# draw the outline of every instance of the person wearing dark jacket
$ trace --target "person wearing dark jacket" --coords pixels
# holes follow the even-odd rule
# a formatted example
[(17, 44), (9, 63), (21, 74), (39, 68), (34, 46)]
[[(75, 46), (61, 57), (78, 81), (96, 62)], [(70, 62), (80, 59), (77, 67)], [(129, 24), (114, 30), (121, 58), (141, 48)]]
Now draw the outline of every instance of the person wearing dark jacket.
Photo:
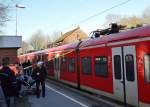
[(17, 91), (14, 89), (13, 85), (14, 79), (15, 81), (15, 76), (14, 72), (10, 69), (8, 65), (9, 65), (9, 59), (10, 58), (6, 57), (4, 59), (3, 57), (2, 64), (3, 66), (1, 70), (0, 71), (0, 78), (2, 90), (4, 94), (5, 99), (8, 107), (10, 107), (10, 97), (13, 96), (17, 95)]
[(39, 88), (41, 83), (42, 89), (42, 96), (45, 97), (45, 81), (47, 74), (46, 67), (42, 64), (44, 63), (40, 61), (40, 62), (37, 63), (37, 67), (33, 70), (32, 78), (36, 81), (36, 88), (37, 98), (41, 97), (40, 96), (40, 89)]

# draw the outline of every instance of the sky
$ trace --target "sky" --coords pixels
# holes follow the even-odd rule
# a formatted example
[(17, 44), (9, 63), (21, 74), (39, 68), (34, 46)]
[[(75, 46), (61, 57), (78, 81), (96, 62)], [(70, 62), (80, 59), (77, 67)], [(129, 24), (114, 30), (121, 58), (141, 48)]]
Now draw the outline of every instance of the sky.
[[(89, 34), (91, 31), (102, 28), (106, 20), (106, 16), (109, 14), (113, 14), (125, 16), (141, 16), (143, 11), (149, 6), (150, 6), (150, 0), (131, 0), (127, 3), (116, 8), (110, 10), (104, 13), (94, 17), (87, 21), (82, 23), (77, 23), (87, 18), (103, 11), (113, 6), (121, 3), (128, 0), (20, 0), (21, 2), (18, 0), (17, 4), (22, 4), (26, 6), (24, 9), (20, 8), (17, 10), (18, 16), (18, 35), (21, 35), (23, 38), (23, 40), (27, 41), (30, 39), (31, 35), (40, 30), (46, 35), (51, 35), (55, 32), (60, 31), (64, 33), (78, 26), (86, 33)], [(15, 35), (16, 27), (16, 9), (14, 4), (11, 9), (9, 15), (11, 19), (6, 25), (3, 29), (4, 33), (8, 35)]]

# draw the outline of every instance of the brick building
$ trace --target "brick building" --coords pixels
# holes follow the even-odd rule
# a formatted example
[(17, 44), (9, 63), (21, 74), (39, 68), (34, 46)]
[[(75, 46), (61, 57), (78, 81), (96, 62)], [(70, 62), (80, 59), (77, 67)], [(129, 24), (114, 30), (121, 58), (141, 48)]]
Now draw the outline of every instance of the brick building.
[(17, 49), (21, 47), (22, 37), (20, 36), (0, 36), (0, 66), (2, 63), (2, 59), (5, 57), (9, 57), (10, 59), (10, 64), (15, 64), (17, 61)]
[(76, 42), (80, 40), (85, 39), (87, 38), (87, 34), (83, 31), (79, 28), (81, 27), (78, 27), (68, 32), (66, 32), (66, 33), (61, 35), (61, 37), (57, 39), (54, 43), (48, 44), (48, 48), (50, 48), (56, 46), (63, 45), (64, 44)]

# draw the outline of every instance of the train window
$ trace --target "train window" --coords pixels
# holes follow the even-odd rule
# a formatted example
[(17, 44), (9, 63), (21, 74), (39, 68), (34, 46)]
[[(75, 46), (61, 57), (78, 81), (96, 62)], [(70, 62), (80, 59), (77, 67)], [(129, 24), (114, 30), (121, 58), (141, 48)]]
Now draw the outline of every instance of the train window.
[(59, 58), (55, 58), (54, 60), (55, 70), (59, 70), (60, 69)]
[(49, 69), (53, 69), (54, 67), (53, 60), (51, 60), (46, 63), (46, 68)]
[(61, 60), (61, 70), (63, 71), (67, 71), (67, 61), (65, 57), (62, 57)]
[(115, 79), (121, 80), (119, 79), (121, 79), (121, 59), (120, 55), (115, 55), (114, 57), (114, 61), (113, 64), (114, 62), (114, 67)]
[(69, 72), (74, 72), (75, 70), (75, 59), (73, 58), (69, 58), (68, 63), (69, 61)]
[(134, 81), (135, 78), (134, 73), (134, 60), (133, 55), (129, 54), (125, 56), (126, 70), (126, 77), (128, 81)]
[(144, 58), (144, 67), (145, 73), (144, 71), (145, 75), (144, 73), (145, 78), (145, 82), (150, 83), (150, 53), (149, 55), (145, 55)]
[(89, 57), (82, 57), (82, 72), (85, 74), (90, 74), (91, 72), (91, 58)]
[(107, 77), (108, 75), (108, 61), (107, 57), (103, 56), (104, 57), (95, 57), (95, 70), (96, 76), (100, 76)]

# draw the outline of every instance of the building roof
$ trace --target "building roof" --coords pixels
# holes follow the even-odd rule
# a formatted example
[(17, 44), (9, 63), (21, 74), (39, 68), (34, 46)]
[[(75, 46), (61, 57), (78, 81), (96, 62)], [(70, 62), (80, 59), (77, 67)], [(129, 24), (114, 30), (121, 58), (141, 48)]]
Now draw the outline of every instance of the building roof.
[(59, 38), (55, 41), (55, 43), (63, 41), (65, 38), (69, 36), (76, 31), (80, 29), (80, 27), (78, 27), (74, 29), (68, 32), (67, 32), (64, 34)]
[(20, 36), (12, 36), (0, 35), (0, 48), (20, 48), (22, 43), (22, 37)]

